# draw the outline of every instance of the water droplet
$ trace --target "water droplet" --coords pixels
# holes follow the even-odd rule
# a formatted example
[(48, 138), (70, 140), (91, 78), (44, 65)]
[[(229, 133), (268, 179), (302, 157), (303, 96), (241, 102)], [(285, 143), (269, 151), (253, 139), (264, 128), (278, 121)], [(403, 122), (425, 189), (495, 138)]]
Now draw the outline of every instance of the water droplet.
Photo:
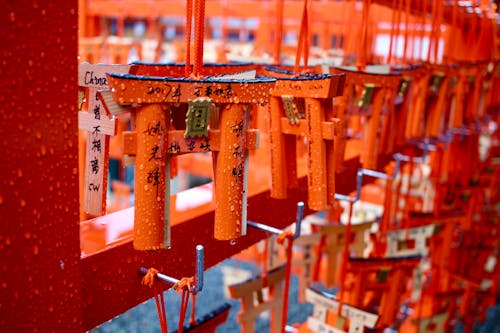
[(21, 207), (25, 207), (26, 205), (26, 201), (23, 199), (21, 199), (20, 202)]
[(235, 239), (231, 239), (229, 243), (229, 244), (233, 246), (236, 245), (236, 240)]

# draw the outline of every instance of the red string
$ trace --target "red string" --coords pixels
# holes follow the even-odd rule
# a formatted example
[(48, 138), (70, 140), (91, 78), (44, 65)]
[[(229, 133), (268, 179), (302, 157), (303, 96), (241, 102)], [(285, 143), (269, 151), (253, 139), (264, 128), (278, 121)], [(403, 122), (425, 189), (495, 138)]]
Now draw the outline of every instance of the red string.
[(426, 21), (427, 5), (427, 1), (422, 1), (421, 9), (424, 14), (425, 15), (421, 15), (421, 19), (420, 24), (421, 25), (420, 30), (420, 41), (419, 45), (420, 49), (419, 51), (420, 59), (424, 60), (423, 47), (423, 42), (425, 37), (426, 31), (425, 26), (427, 22)]
[(386, 62), (390, 65), (391, 63), (392, 58), (393, 42), (395, 36), (396, 16), (396, 0), (392, 0), (392, 7), (391, 5), (392, 11), (391, 22), (392, 22), (391, 26), (390, 35), (389, 47), (388, 54)]
[(409, 236), (410, 221), (409, 214), (410, 209), (409, 204), (410, 199), (411, 183), (414, 166), (414, 161), (412, 156), (410, 156), (409, 167), (409, 171), (407, 187), (405, 195), (405, 203), (404, 214), (406, 234), (406, 238), (410, 237)]
[(178, 328), (178, 332), (181, 333), (183, 330), (183, 326), (187, 309), (188, 304), (189, 300), (189, 294), (190, 294), (189, 290), (185, 288), (185, 289), (182, 290), (181, 301), (180, 312), (179, 317)]
[(268, 286), (268, 278), (267, 280), (268, 274), (268, 267), (269, 247), (269, 239), (266, 239), (264, 242), (264, 247), (262, 263), (262, 276), (263, 286), (266, 287)]
[(396, 38), (395, 43), (396, 55), (397, 53), (399, 42), (400, 29), (401, 19), (401, 14), (403, 6), (403, 0), (399, 0), (398, 3), (398, 8), (396, 12), (396, 24), (395, 30), (396, 28), (395, 34)]
[(281, 53), (281, 45), (283, 34), (283, 16), (284, 4), (284, 0), (277, 0), (276, 5), (276, 12), (277, 10), (276, 21), (275, 33), (274, 44), (274, 62), (276, 66), (280, 63)]
[(403, 59), (402, 63), (405, 64), (407, 63), (407, 53), (409, 38), (409, 27), (410, 7), (410, 0), (406, 0), (405, 13), (405, 32), (404, 39), (403, 52), (403, 56), (402, 54)]
[(316, 260), (316, 264), (314, 268), (313, 279), (313, 281), (319, 281), (319, 274), (321, 265), (323, 250), (326, 244), (326, 235), (323, 234), (320, 239), (319, 245), (318, 245), (317, 249)]
[(178, 327), (178, 333), (182, 333), (186, 314), (189, 301), (190, 292), (192, 283), (194, 282), (193, 278), (183, 278), (173, 286), (173, 289), (178, 292), (181, 292), (181, 302)]
[(384, 204), (384, 211), (380, 226), (380, 232), (382, 236), (382, 239), (385, 239), (386, 234), (389, 229), (390, 221), (391, 221), (392, 205), (392, 193), (393, 179), (389, 178), (386, 183), (386, 190)]
[(431, 24), (431, 33), (429, 39), (429, 43), (427, 53), (427, 62), (429, 62), (431, 57), (431, 53), (432, 47), (435, 44), (433, 43), (436, 33), (437, 3), (440, 1), (432, 1), (432, 6), (431, 15), (432, 19)]
[(307, 67), (308, 62), (309, 50), (309, 34), (308, 23), (309, 19), (308, 10), (308, 0), (304, 0), (303, 14), (302, 17), (299, 36), (298, 41), (298, 45), (296, 57), (295, 61), (294, 74), (298, 74), (300, 66), (300, 62), (302, 53), (303, 53), (304, 63), (304, 67)]
[(195, 53), (193, 73), (194, 76), (197, 77), (201, 76), (201, 71), (203, 63), (204, 34), (205, 12), (205, 0), (195, 0), (194, 15), (195, 32), (194, 41)]
[(152, 288), (154, 285), (155, 289), (155, 299), (157, 310), (158, 315), (160, 323), (160, 326), (162, 333), (168, 333), (168, 329), (166, 312), (163, 291), (158, 285), (154, 283), (158, 272), (155, 268), (150, 268), (145, 275), (142, 280), (142, 284)]
[(285, 278), (284, 295), (282, 313), (281, 333), (284, 333), (285, 331), (287, 319), (290, 282), (291, 271), (293, 243), (293, 235), (291, 231), (287, 231), (277, 236), (277, 241), (279, 244), (283, 244), (286, 238), (287, 241), (286, 256)]
[(189, 77), (191, 73), (191, 66), (190, 62), (191, 54), (191, 40), (192, 18), (192, 1), (194, 0), (187, 0), (186, 3), (186, 49), (185, 70), (185, 77)]
[(443, 5), (441, 1), (437, 1), (437, 16), (435, 24), (435, 36), (434, 57), (434, 62), (437, 63), (438, 61), (439, 43), (441, 36), (441, 23), (443, 19), (442, 17), (443, 15)]
[[(341, 270), (339, 297), (340, 302), (342, 305), (343, 299), (344, 289), (344, 285), (347, 273), (347, 267), (349, 256), (349, 252), (351, 236), (351, 222), (353, 210), (353, 206), (354, 202), (350, 201), (349, 213), (346, 227), (345, 240), (343, 255), (343, 260)], [(341, 307), (340, 305), (339, 310), (340, 312)]]
[(196, 304), (197, 294), (192, 294), (191, 299), (192, 301), (191, 306), (191, 310), (190, 323), (191, 325), (195, 325), (197, 324), (196, 317)]
[(371, 0), (363, 0), (362, 19), (361, 39), (359, 47), (358, 58), (356, 66), (358, 70), (365, 70), (367, 61), (366, 56), (367, 51), (368, 25), (369, 11), (371, 3)]

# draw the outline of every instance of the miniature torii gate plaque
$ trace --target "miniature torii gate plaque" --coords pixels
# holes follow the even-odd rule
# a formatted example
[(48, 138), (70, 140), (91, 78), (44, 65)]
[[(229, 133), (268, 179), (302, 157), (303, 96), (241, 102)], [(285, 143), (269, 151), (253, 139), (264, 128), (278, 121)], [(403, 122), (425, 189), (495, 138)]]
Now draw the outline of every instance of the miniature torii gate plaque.
[(115, 122), (106, 111), (98, 97), (98, 90), (108, 90), (109, 86), (106, 76), (106, 72), (122, 73), (128, 73), (130, 65), (94, 65), (87, 63), (79, 64), (78, 86), (88, 88), (87, 106), (88, 112), (79, 112), (78, 117), (79, 125), (79, 129), (87, 131), (85, 162), (84, 205), (84, 212), (93, 216), (99, 216), (104, 214), (106, 209), (106, 198), (107, 188), (109, 136), (115, 135)]
[[(168, 247), (170, 243), (169, 201), (169, 161), (171, 155), (188, 153), (217, 151), (217, 167), (214, 172), (216, 181), (215, 191), (216, 201), (214, 235), (216, 239), (225, 240), (235, 239), (246, 233), (246, 188), (248, 168), (247, 150), (256, 148), (258, 139), (257, 130), (249, 130), (249, 104), (266, 102), (276, 80), (269, 78), (248, 79), (244, 80), (210, 78), (199, 80), (180, 78), (109, 74), (108, 79), (113, 89), (113, 98), (121, 105), (137, 104), (136, 131), (128, 141), (133, 143), (126, 153), (136, 156), (134, 245), (136, 249), (148, 250)], [(189, 103), (186, 129), (172, 130), (170, 126), (172, 119), (180, 115), (170, 110), (170, 104)], [(213, 104), (222, 104), (217, 129), (208, 129), (208, 114)]]
[[(332, 203), (335, 190), (335, 169), (334, 140), (338, 125), (332, 115), (331, 98), (342, 94), (344, 83), (344, 75), (311, 75), (294, 77), (291, 73), (286, 75), (270, 68), (267, 73), (279, 76), (271, 98), (270, 111), (270, 125), (272, 183), (271, 196), (278, 199), (287, 198), (287, 189), (297, 186), (295, 136), (306, 135), (308, 142), (308, 206), (314, 210), (322, 210)], [(303, 103), (304, 111), (300, 110)]]
[[(344, 96), (347, 102), (352, 108), (349, 112), (348, 116), (353, 116), (356, 110), (359, 117), (364, 116), (366, 120), (362, 134), (363, 148), (360, 155), (360, 161), (365, 168), (372, 169), (377, 169), (378, 155), (380, 151), (380, 144), (381, 138), (386, 136), (383, 132), (384, 118), (388, 112), (392, 112), (391, 107), (392, 100), (400, 83), (402, 78), (399, 73), (384, 73), (366, 72), (358, 71), (350, 67), (332, 67), (328, 69), (330, 73), (345, 73), (346, 77)], [(360, 99), (356, 99), (354, 95), (357, 89), (363, 87)], [(355, 100), (357, 105), (352, 105)], [(345, 153), (342, 150), (341, 154)]]
[[(345, 332), (345, 327), (346, 319), (349, 319), (348, 332), (353, 333), (363, 332), (365, 327), (368, 328), (375, 328), (379, 317), (377, 314), (367, 312), (347, 304), (342, 304), (337, 300), (333, 299), (325, 294), (309, 288), (306, 291), (306, 300), (314, 305), (313, 316), (308, 318), (307, 322), (310, 329), (314, 332), (342, 333)], [(333, 326), (328, 322), (329, 320), (328, 312), (334, 315), (336, 321)]]
[[(337, 279), (340, 265), (338, 263), (338, 259), (345, 247), (346, 235), (346, 226), (344, 225), (327, 224), (321, 226), (321, 232), (325, 235), (327, 242), (323, 250), (327, 255), (327, 266), (326, 285), (331, 286), (338, 283)], [(368, 223), (354, 224), (351, 227), (351, 231), (354, 236), (354, 239), (349, 240), (349, 251), (357, 257), (367, 257), (370, 249), (370, 232), (373, 222), (366, 222)]]
[[(283, 284), (285, 276), (285, 265), (270, 272), (267, 276), (266, 281), (261, 277), (237, 284), (229, 287), (232, 298), (242, 298), (242, 309), (239, 315), (239, 319), (242, 324), (242, 333), (251, 333), (256, 332), (255, 327), (255, 320), (257, 316), (266, 311), (271, 310), (271, 318), (270, 333), (276, 333), (280, 332), (280, 326), (282, 322)], [(254, 299), (259, 297), (262, 293), (263, 289), (269, 286), (269, 298), (268, 300), (256, 305)]]
[[(434, 232), (434, 225), (427, 225), (413, 228), (388, 231), (387, 236), (387, 250), (386, 257), (403, 257), (417, 255), (428, 256), (429, 250), (427, 243), (429, 238), (433, 236)], [(412, 247), (410, 243), (414, 243)]]

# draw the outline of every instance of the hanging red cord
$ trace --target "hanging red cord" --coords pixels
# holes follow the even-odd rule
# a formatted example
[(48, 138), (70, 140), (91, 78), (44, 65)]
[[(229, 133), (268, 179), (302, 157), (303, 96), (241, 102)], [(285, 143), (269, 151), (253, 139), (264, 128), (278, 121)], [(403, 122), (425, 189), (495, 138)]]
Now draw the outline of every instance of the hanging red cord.
[(191, 287), (194, 282), (193, 278), (183, 278), (172, 287), (176, 292), (181, 292), (181, 302), (179, 318), (178, 327), (178, 333), (182, 333), (184, 321), (188, 306)]
[[(454, 0), (453, 8), (452, 13), (452, 21), (451, 26), (454, 31), (452, 31), (453, 36), (454, 38), (454, 42), (453, 42), (451, 54), (452, 54), (454, 59), (456, 56), (456, 52), (458, 45), (459, 47), (460, 34), (458, 26), (458, 0)], [(453, 59), (449, 59), (450, 62)]]
[(367, 49), (368, 29), (368, 25), (369, 11), (371, 3), (371, 0), (363, 0), (362, 15), (361, 36), (359, 45), (358, 50), (358, 54), (356, 66), (358, 70), (363, 71), (365, 70), (367, 62)]
[(404, 40), (403, 49), (402, 60), (402, 64), (405, 65), (407, 64), (408, 55), (407, 54), (409, 39), (409, 27), (410, 7), (410, 0), (406, 0), (405, 3), (405, 27)]
[(266, 239), (264, 242), (264, 248), (262, 262), (262, 276), (263, 286), (267, 286), (268, 284), (268, 268), (269, 246), (269, 239)]
[(433, 57), (434, 63), (438, 63), (439, 49), (441, 34), (441, 26), (443, 19), (443, 4), (441, 1), (437, 1), (437, 16), (435, 24), (435, 39), (434, 44), (435, 42), (434, 49), (434, 55)]
[(351, 224), (353, 209), (354, 202), (350, 201), (348, 218), (347, 221), (345, 237), (345, 241), (343, 255), (343, 260), (341, 268), (341, 273), (339, 285), (339, 300), (340, 304), (339, 309), (339, 315), (341, 310), (344, 296), (344, 285), (347, 273), (347, 267), (349, 256), (349, 252), (351, 236)]
[(279, 66), (281, 59), (281, 46), (283, 35), (283, 22), (284, 0), (276, 0), (276, 21), (274, 41), (274, 64)]
[(191, 297), (192, 302), (191, 305), (191, 311), (190, 320), (190, 324), (193, 325), (197, 324), (196, 317), (196, 304), (197, 294), (192, 294)]
[(286, 257), (285, 279), (284, 292), (282, 315), (281, 332), (285, 333), (286, 324), (287, 320), (288, 306), (290, 283), (291, 270), (293, 250), (293, 234), (291, 231), (287, 231), (277, 236), (277, 242), (282, 245), (287, 240)]
[(155, 299), (157, 310), (158, 315), (160, 323), (161, 333), (168, 333), (168, 329), (166, 312), (164, 298), (162, 289), (157, 286), (159, 285), (154, 283), (158, 270), (154, 269), (155, 268), (150, 268), (145, 275), (142, 280), (142, 284), (147, 286), (151, 288), (155, 286)]
[[(401, 19), (401, 15), (403, 7), (403, 0), (399, 0), (398, 2), (398, 6), (396, 12), (395, 34), (395, 54), (397, 55), (397, 53), (399, 42)], [(397, 58), (397, 56), (396, 56), (393, 58)]]
[(396, 6), (396, 0), (392, 0), (392, 4), (391, 9), (392, 7), (391, 26), (390, 34), (389, 47), (388, 54), (387, 56), (386, 63), (390, 65), (392, 60), (392, 53), (394, 40), (395, 34), (396, 18), (396, 14), (397, 12), (395, 8)]
[(194, 13), (194, 29), (195, 34), (194, 39), (195, 54), (193, 70), (193, 75), (198, 79), (201, 75), (201, 71), (203, 64), (204, 35), (205, 15), (205, 0), (195, 0)]
[(321, 235), (320, 241), (316, 250), (316, 263), (314, 267), (313, 277), (313, 281), (319, 281), (319, 276), (322, 258), (323, 250), (326, 245), (326, 235), (322, 234), (324, 235)]
[(411, 183), (414, 167), (414, 161), (413, 154), (410, 154), (409, 169), (408, 179), (405, 196), (405, 204), (403, 212), (404, 212), (404, 220), (405, 222), (404, 227), (406, 230), (406, 238), (410, 237), (409, 236), (410, 222), (409, 213), (410, 215), (410, 209), (409, 205), (411, 188)]
[(300, 27), (300, 31), (298, 39), (298, 44), (295, 62), (294, 71), (295, 75), (299, 73), (301, 54), (303, 57), (304, 63), (304, 67), (307, 67), (308, 63), (309, 49), (309, 34), (308, 23), (309, 19), (308, 10), (308, 0), (304, 0), (303, 14)]
[(192, 1), (194, 0), (186, 0), (186, 32), (185, 30), (186, 45), (185, 68), (185, 77), (189, 77), (191, 73), (191, 65), (190, 61), (191, 55), (191, 41), (192, 19)]
[(420, 48), (419, 52), (419, 56), (420, 60), (424, 60), (424, 56), (423, 52), (424, 52), (423, 44), (425, 37), (426, 31), (425, 27), (427, 22), (426, 23), (427, 7), (427, 2), (428, 1), (424, 0), (422, 2), (421, 9), (423, 14), (421, 16), (420, 26), (419, 47)]
[[(382, 247), (385, 253), (386, 237), (389, 229), (392, 218), (392, 210), (393, 188), (393, 177), (388, 177), (386, 184), (386, 188), (384, 202), (384, 209), (383, 214), (380, 225), (380, 229), (379, 231), (380, 235), (379, 242), (381, 242), (381, 249)], [(382, 253), (378, 253), (379, 255), (383, 255)]]
[(432, 19), (431, 24), (431, 30), (427, 52), (427, 62), (430, 62), (430, 60), (432, 52), (432, 47), (435, 45), (433, 41), (434, 41), (436, 35), (436, 31), (437, 11), (437, 3), (440, 1), (432, 1), (432, 6), (431, 15)]
[[(194, 0), (194, 14), (193, 11), (193, 0), (187, 0), (186, 5), (186, 51), (185, 72), (185, 76), (199, 78), (201, 75), (201, 71), (203, 64), (204, 32), (205, 16), (205, 0)], [(191, 34), (193, 17), (194, 15), (194, 55), (193, 70), (191, 73)]]

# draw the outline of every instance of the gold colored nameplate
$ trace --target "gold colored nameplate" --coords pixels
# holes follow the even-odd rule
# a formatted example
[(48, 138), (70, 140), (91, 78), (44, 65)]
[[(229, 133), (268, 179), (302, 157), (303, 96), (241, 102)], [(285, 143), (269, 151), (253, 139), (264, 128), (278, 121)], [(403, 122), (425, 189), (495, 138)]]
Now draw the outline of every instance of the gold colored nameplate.
[(437, 73), (433, 75), (432, 76), (430, 80), (430, 90), (435, 94), (437, 94), (441, 85), (443, 81), (445, 76), (444, 73)]
[(369, 107), (372, 101), (374, 93), (375, 85), (373, 84), (365, 84), (364, 88), (362, 92), (361, 97), (358, 102), (358, 107), (362, 108), (366, 108)]
[(210, 110), (212, 105), (212, 101), (210, 98), (202, 97), (203, 98), (191, 99), (188, 100), (188, 110), (186, 116), (186, 129), (184, 135), (185, 138), (205, 137), (208, 136), (208, 127), (210, 114)]
[(282, 95), (281, 97), (283, 102), (283, 106), (285, 111), (286, 116), (289, 122), (289, 124), (294, 125), (299, 123), (300, 121), (299, 116), (299, 112), (293, 95)]
[(401, 82), (399, 89), (398, 96), (401, 97), (405, 97), (405, 96), (408, 91), (409, 86), (411, 82), (411, 79), (409, 78), (404, 78)]

